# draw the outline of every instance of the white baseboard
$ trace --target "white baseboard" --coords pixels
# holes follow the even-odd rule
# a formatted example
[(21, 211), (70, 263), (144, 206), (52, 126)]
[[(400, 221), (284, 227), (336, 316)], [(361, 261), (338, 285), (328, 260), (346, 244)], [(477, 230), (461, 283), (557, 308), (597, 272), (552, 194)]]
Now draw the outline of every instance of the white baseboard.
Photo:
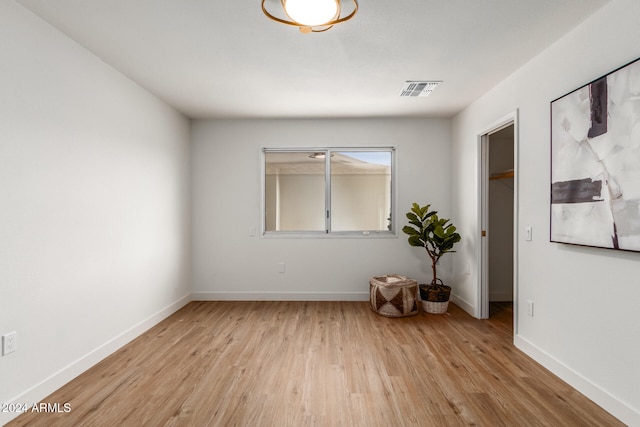
[[(101, 361), (119, 349), (183, 307), (192, 300), (192, 294), (183, 297), (161, 310), (88, 353), (17, 396), (6, 403), (37, 403), (76, 377)], [(12, 412), (0, 412), (0, 425), (4, 425), (21, 414)]]
[(369, 301), (370, 296), (368, 292), (193, 292), (192, 297), (192, 301)]
[(640, 412), (629, 406), (567, 366), (521, 336), (516, 335), (514, 341), (515, 346), (525, 353), (568, 384), (583, 394), (595, 403), (627, 425), (632, 426), (640, 426)]
[[(4, 403), (38, 402), (79, 375), (192, 301), (369, 301), (369, 292), (324, 293), (265, 292), (195, 292), (183, 297), (112, 339), (14, 398)], [(513, 343), (522, 351), (607, 411), (629, 426), (640, 426), (640, 413), (568, 367), (522, 337), (516, 336)], [(451, 295), (451, 301), (470, 314), (474, 314), (474, 307), (466, 301), (456, 295)], [(20, 414), (18, 413), (0, 413), (0, 425), (4, 425)]]
[(475, 307), (471, 304), (457, 295), (453, 293), (452, 293), (450, 297), (450, 301), (457, 305), (459, 307), (472, 316), (476, 317), (475, 311)]

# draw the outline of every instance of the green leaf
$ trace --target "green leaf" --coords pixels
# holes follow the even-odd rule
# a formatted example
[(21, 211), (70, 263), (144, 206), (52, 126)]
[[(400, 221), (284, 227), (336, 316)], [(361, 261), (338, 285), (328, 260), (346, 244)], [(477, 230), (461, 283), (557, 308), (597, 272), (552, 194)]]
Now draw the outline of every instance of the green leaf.
[(413, 222), (420, 222), (420, 221), (419, 217), (415, 214), (411, 212), (408, 212), (406, 215), (407, 219), (408, 219)]
[(402, 229), (403, 232), (410, 235), (415, 235), (419, 236), (420, 235), (420, 231), (415, 229), (412, 227), (408, 226), (404, 226)]
[(415, 235), (413, 235), (408, 238), (408, 241), (411, 246), (423, 247), (424, 245), (423, 241), (422, 240), (419, 236)]
[(403, 227), (402, 231), (409, 236), (408, 241), (411, 246), (424, 247), (427, 251), (430, 257), (437, 261), (442, 255), (448, 252), (453, 252), (453, 246), (462, 239), (456, 231), (456, 227), (450, 223), (450, 219), (444, 218), (439, 218), (436, 210), (430, 210), (431, 205), (420, 206), (418, 203), (412, 203), (410, 212), (406, 214), (409, 224)]

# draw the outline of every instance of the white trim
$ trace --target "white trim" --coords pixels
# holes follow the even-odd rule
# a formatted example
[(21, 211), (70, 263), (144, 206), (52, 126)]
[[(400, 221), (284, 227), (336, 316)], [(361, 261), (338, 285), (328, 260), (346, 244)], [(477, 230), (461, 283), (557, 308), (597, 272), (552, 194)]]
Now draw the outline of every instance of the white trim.
[(513, 201), (514, 205), (513, 232), (513, 311), (514, 339), (519, 330), (518, 328), (519, 322), (518, 323), (519, 279), (519, 232), (520, 228), (519, 223), (519, 197), (520, 193), (519, 188), (520, 177), (519, 154), (519, 147), (520, 143), (519, 138), (519, 111), (516, 109), (513, 114), (514, 116), (513, 122), (514, 130), (514, 186)]
[[(514, 128), (514, 191), (513, 270), (513, 302), (514, 336), (518, 331), (518, 252), (519, 230), (518, 214), (519, 204), (519, 110), (516, 109), (488, 125), (476, 133), (478, 145), (478, 217), (479, 233), (487, 228), (487, 215), (485, 203), (488, 184), (488, 157), (486, 153), (487, 136), (513, 124)], [(488, 307), (489, 297), (487, 281), (488, 260), (484, 259), (483, 255), (487, 253), (487, 239), (480, 237), (481, 241), (479, 253), (477, 254), (478, 270), (477, 306), (474, 311), (477, 318), (488, 318), (489, 313)]]
[(483, 231), (488, 232), (488, 189), (489, 185), (488, 178), (489, 163), (488, 148), (488, 134), (492, 131), (488, 131), (478, 136), (478, 140), (479, 160), (480, 164), (478, 168), (479, 175), (478, 182), (478, 219), (480, 239), (480, 245), (478, 257), (478, 291), (476, 313), (476, 317), (480, 319), (487, 319), (489, 316), (488, 295), (488, 240), (485, 236), (481, 236)]
[(192, 301), (369, 301), (370, 297), (369, 292), (262, 292), (258, 291), (252, 292), (215, 292), (193, 292), (192, 297)]
[(527, 355), (568, 384), (583, 394), (588, 398), (624, 423), (630, 426), (640, 426), (640, 412), (611, 394), (601, 387), (586, 378), (529, 341), (517, 334), (514, 338), (514, 345)]
[(470, 303), (452, 292), (450, 297), (450, 301), (471, 315), (474, 313), (474, 308), (473, 304)]
[[(182, 297), (176, 301), (106, 342), (53, 374), (20, 394), (9, 401), (3, 403), (25, 403), (30, 404), (39, 402), (46, 397), (67, 383), (92, 367), (174, 313), (192, 301), (192, 295), (190, 294)], [(0, 413), (0, 425), (4, 425), (21, 414), (19, 413)]]

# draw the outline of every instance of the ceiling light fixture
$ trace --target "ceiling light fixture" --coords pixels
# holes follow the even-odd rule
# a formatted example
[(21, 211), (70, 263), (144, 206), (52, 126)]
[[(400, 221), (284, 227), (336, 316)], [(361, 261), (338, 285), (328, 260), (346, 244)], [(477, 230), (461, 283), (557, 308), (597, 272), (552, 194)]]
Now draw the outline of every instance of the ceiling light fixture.
[(358, 10), (358, 4), (357, 0), (349, 0), (353, 3), (352, 12), (342, 17), (341, 0), (279, 0), (285, 17), (280, 18), (266, 10), (265, 3), (266, 0), (262, 0), (262, 12), (269, 18), (277, 22), (284, 24), (298, 27), (302, 33), (321, 32), (327, 31), (335, 25), (349, 20), (354, 17)]
[[(326, 153), (324, 152), (316, 152), (309, 155), (309, 158), (316, 159), (325, 159), (326, 157)], [(332, 153), (331, 152), (330, 157), (334, 157), (334, 153)]]

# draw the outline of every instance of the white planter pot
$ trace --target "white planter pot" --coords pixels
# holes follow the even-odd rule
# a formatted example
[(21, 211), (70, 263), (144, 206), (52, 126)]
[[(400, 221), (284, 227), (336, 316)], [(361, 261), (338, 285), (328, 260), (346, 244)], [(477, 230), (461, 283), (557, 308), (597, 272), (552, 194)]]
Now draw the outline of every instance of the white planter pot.
[(422, 307), (424, 312), (432, 314), (443, 314), (447, 312), (449, 301), (441, 302), (422, 301)]

